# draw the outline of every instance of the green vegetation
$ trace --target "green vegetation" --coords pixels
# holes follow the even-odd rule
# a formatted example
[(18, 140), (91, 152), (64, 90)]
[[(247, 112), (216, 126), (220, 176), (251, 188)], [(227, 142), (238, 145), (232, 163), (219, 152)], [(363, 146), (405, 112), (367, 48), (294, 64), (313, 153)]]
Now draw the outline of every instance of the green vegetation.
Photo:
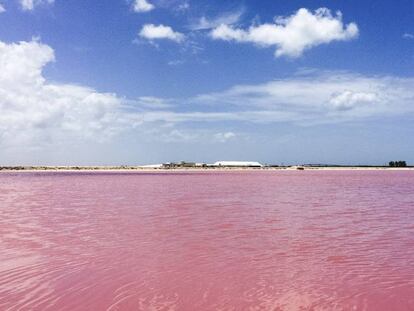
[(407, 167), (406, 161), (391, 161), (390, 163), (389, 161), (389, 166), (392, 167)]

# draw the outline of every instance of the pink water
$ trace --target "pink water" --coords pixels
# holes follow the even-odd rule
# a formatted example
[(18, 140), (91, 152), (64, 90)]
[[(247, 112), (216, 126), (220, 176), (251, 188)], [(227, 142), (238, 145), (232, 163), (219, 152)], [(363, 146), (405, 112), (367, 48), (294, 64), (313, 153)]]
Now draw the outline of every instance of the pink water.
[(0, 310), (271, 310), (414, 310), (414, 172), (380, 171), (304, 171), (266, 172), (223, 172), (163, 174), (103, 173), (24, 173), (0, 175)]

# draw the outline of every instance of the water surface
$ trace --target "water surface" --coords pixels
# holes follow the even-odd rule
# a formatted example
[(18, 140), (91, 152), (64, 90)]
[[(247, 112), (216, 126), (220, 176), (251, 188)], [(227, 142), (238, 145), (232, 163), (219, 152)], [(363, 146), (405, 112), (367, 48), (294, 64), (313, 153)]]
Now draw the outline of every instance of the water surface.
[(414, 173), (400, 171), (259, 171), (255, 172), (225, 172), (153, 174), (115, 173), (0, 173), (0, 310), (271, 310), (414, 310)]

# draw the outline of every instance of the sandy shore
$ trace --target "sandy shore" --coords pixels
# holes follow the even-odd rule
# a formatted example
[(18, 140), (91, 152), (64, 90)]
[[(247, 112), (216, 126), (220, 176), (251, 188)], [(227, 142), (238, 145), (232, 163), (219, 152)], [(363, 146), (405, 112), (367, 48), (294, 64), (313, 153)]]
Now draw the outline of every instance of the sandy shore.
[(206, 172), (249, 171), (296, 171), (300, 170), (309, 171), (344, 171), (348, 170), (371, 171), (414, 171), (414, 167), (404, 167), (404, 168), (372, 166), (368, 167), (364, 166), (322, 167), (299, 167), (295, 166), (289, 167), (275, 167), (253, 168), (232, 167), (212, 168), (172, 168), (168, 169), (164, 168), (154, 168), (132, 167), (125, 168), (119, 167), (107, 167), (103, 166), (95, 167), (51, 167), (36, 167), (6, 167), (0, 168), (0, 172), (8, 173), (13, 172), (28, 172), (26, 173), (35, 172), (85, 172), (89, 173), (94, 172), (103, 172), (142, 173), (163, 173), (186, 172)]

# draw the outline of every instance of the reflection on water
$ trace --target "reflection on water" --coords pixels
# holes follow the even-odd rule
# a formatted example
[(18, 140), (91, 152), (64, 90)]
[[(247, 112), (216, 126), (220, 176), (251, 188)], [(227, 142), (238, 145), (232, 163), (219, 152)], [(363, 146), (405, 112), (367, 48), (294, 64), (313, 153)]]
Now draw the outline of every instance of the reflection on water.
[(182, 174), (26, 173), (0, 174), (0, 310), (270, 310), (414, 310), (414, 174), (410, 172), (357, 171), (325, 172), (266, 172), (217, 172)]

